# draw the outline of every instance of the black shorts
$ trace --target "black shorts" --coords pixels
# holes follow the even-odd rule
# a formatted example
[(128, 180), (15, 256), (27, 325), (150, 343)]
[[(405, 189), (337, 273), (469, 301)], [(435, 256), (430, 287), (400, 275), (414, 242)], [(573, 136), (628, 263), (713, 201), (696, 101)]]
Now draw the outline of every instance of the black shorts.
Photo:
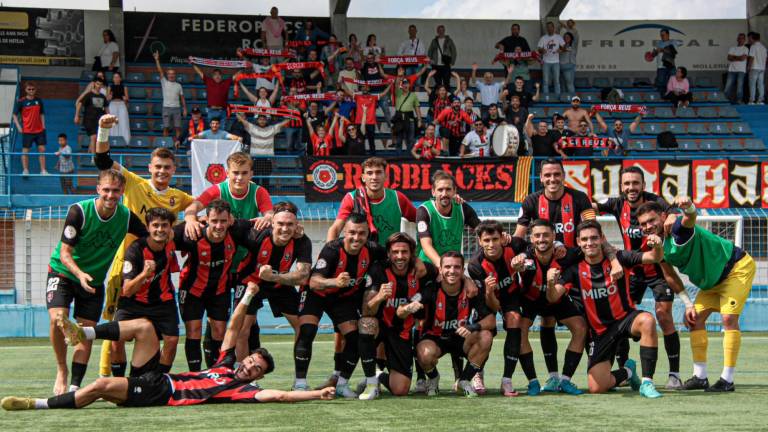
[(648, 312), (636, 310), (633, 310), (625, 317), (620, 321), (613, 323), (603, 334), (598, 335), (591, 331), (589, 343), (587, 348), (588, 358), (588, 369), (599, 363), (606, 361), (612, 362), (615, 357), (618, 343), (622, 340), (627, 338), (631, 338), (636, 341), (640, 339), (631, 335), (631, 328), (634, 321), (639, 315)]
[(85, 118), (83, 122), (83, 127), (86, 132), (87, 136), (97, 135), (98, 131), (99, 117), (95, 118)]
[(119, 405), (125, 407), (139, 407), (162, 406), (167, 405), (173, 393), (173, 390), (170, 378), (165, 374), (153, 370), (138, 377), (127, 377), (128, 383), (127, 399)]
[[(271, 289), (261, 289), (257, 295), (250, 303), (247, 310), (247, 315), (255, 315), (263, 306), (264, 299), (268, 301), (273, 315), (276, 319), (284, 314), (289, 315), (298, 315), (299, 311), (299, 292), (293, 287), (287, 287), (283, 287)], [(245, 291), (245, 285), (240, 284), (235, 287), (235, 296), (234, 300), (235, 306), (239, 303)]]
[(360, 311), (362, 299), (360, 293), (347, 297), (340, 297), (336, 295), (321, 296), (312, 290), (304, 287), (299, 295), (298, 312), (300, 316), (311, 315), (321, 318), (323, 313), (326, 313), (330, 318), (335, 326), (348, 321), (357, 321), (361, 316)]
[(505, 314), (508, 312), (514, 312), (521, 313), (521, 296), (519, 290), (515, 290), (511, 292), (500, 290), (498, 293), (498, 297), (500, 304), (502, 313)]
[(466, 358), (466, 354), (464, 351), (464, 345), (465, 339), (453, 333), (446, 337), (442, 336), (436, 336), (429, 334), (424, 334), (421, 339), (421, 341), (428, 340), (435, 342), (441, 351), (441, 357), (447, 354), (455, 354)]
[(46, 146), (47, 141), (46, 140), (46, 135), (45, 131), (37, 133), (22, 133), (22, 146), (24, 149), (28, 149), (32, 147), (33, 143), (36, 143), (37, 146)]
[(521, 302), (522, 316), (533, 322), (537, 316), (546, 317), (553, 316), (559, 322), (572, 317), (581, 315), (578, 309), (569, 296), (563, 296), (559, 302), (554, 304), (548, 303), (543, 297), (536, 301), (523, 297)]
[(48, 275), (46, 293), (46, 304), (48, 309), (55, 308), (65, 308), (69, 309), (74, 300), (74, 317), (92, 321), (99, 321), (102, 311), (104, 301), (105, 293), (104, 287), (95, 288), (97, 293), (92, 294), (83, 289), (79, 282), (57, 273), (49, 272)]
[(231, 299), (230, 290), (225, 290), (225, 292), (219, 295), (207, 295), (205, 294), (201, 297), (197, 297), (191, 294), (186, 290), (179, 290), (179, 308), (182, 320), (186, 322), (196, 320), (201, 320), (203, 316), (203, 312), (206, 311), (208, 318), (218, 321), (228, 321), (231, 307)]
[(653, 293), (654, 299), (657, 302), (674, 302), (674, 293), (671, 288), (663, 277), (649, 279), (632, 275), (630, 278), (630, 294), (633, 300), (637, 304), (641, 304), (644, 296), (646, 289), (650, 287)]
[(179, 336), (179, 323), (178, 310), (175, 301), (168, 301), (157, 304), (143, 304), (139, 302), (125, 298), (121, 298), (118, 303), (118, 309), (114, 318), (117, 321), (124, 321), (142, 318), (148, 319), (153, 325), (160, 339), (162, 335), (167, 336)]
[(390, 371), (395, 371), (404, 375), (410, 379), (413, 373), (414, 345), (412, 340), (407, 340), (400, 337), (395, 331), (382, 327), (379, 333), (378, 341), (383, 343), (386, 355), (387, 366)]

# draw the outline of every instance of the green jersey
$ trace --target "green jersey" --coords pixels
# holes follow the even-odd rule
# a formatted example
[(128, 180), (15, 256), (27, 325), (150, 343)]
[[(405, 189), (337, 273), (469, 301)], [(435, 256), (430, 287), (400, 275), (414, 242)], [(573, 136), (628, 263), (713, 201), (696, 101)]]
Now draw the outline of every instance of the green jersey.
[[(248, 189), (244, 197), (237, 198), (231, 193), (228, 180), (218, 184), (221, 199), (230, 204), (232, 210), (232, 214), (235, 219), (253, 219), (261, 216), (256, 200), (256, 196), (260, 186), (250, 181)], [(236, 272), (240, 262), (247, 256), (248, 250), (242, 246), (238, 246), (232, 263), (231, 272)]]
[(697, 225), (693, 229), (693, 234), (682, 244), (677, 244), (673, 235), (667, 237), (664, 243), (664, 257), (665, 261), (678, 268), (682, 273), (687, 275), (693, 284), (702, 290), (710, 289), (718, 283), (726, 266), (732, 255), (735, 245), (731, 242)]
[[(378, 243), (383, 246), (388, 238), (392, 233), (400, 232), (401, 226), (401, 220), (403, 216), (402, 210), (398, 199), (397, 192), (391, 189), (385, 189), (385, 194), (383, 199), (377, 203), (374, 203), (369, 200), (370, 210), (374, 225), (378, 232)], [(352, 198), (354, 203), (359, 190), (351, 191)]]
[[(465, 217), (462, 205), (452, 202), (452, 206), (450, 216), (445, 216), (440, 213), (435, 206), (434, 200), (430, 200), (423, 203), (420, 207), (425, 208), (429, 215), (429, 224), (421, 220), (417, 220), (417, 230), (421, 239), (423, 231), (429, 230), (429, 236), (432, 240), (432, 244), (437, 253), (441, 256), (448, 251), (454, 251), (461, 252), (465, 221)], [(422, 248), (419, 241), (417, 248), (419, 258), (426, 262), (431, 262)], [(436, 265), (439, 263), (432, 263)]]
[(66, 219), (62, 237), (51, 257), (49, 265), (53, 271), (77, 282), (78, 278), (61, 262), (61, 246), (64, 242), (72, 247), (72, 257), (79, 268), (92, 277), (91, 286), (95, 288), (102, 287), (113, 259), (127, 233), (131, 233), (139, 237), (146, 235), (142, 222), (122, 204), (118, 205), (113, 215), (108, 219), (102, 219), (96, 210), (95, 199), (78, 202), (71, 207)]

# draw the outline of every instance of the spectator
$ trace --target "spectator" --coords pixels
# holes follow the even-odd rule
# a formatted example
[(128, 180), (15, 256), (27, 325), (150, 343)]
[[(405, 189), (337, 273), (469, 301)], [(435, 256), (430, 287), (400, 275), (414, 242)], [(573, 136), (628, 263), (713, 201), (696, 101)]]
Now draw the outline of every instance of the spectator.
[(482, 119), (483, 121), (491, 131), (497, 126), (502, 123), (506, 122), (506, 119), (501, 115), (497, 105), (495, 103), (489, 107), (487, 115), (483, 116)]
[(204, 131), (193, 136), (191, 139), (223, 140), (234, 140), (242, 142), (242, 137), (228, 133), (227, 131), (220, 129), (221, 121), (219, 117), (214, 117), (210, 119), (209, 124), (210, 128)]
[(73, 186), (73, 180), (71, 176), (75, 170), (74, 164), (72, 160), (72, 150), (67, 141), (67, 135), (61, 132), (58, 137), (59, 150), (55, 154), (58, 158), (57, 165), (57, 169), (61, 175), (60, 178), (60, 183), (63, 194), (76, 194), (75, 190)]
[(102, 79), (97, 78), (92, 82), (91, 91), (80, 99), (76, 104), (76, 108), (74, 121), (75, 125), (80, 123), (80, 110), (84, 107), (83, 123), (83, 127), (90, 139), (89, 143), (88, 152), (93, 154), (95, 147), (96, 139), (96, 135), (98, 131), (98, 122), (100, 117), (108, 112), (107, 98), (101, 92), (102, 88), (105, 84)]
[[(101, 71), (96, 72), (93, 80), (86, 85), (82, 93), (77, 97), (76, 103), (81, 101), (83, 97), (90, 93), (93, 87), (95, 79), (99, 79), (106, 83), (105, 72)], [(99, 90), (102, 95), (106, 97), (107, 95), (107, 89), (105, 84)]]
[[(577, 138), (596, 137), (596, 135), (591, 132), (589, 119), (587, 118), (579, 120), (578, 127), (572, 136)], [(576, 148), (563, 148), (562, 150), (567, 157), (575, 157), (584, 158), (593, 156), (593, 148), (585, 147), (578, 147)], [(568, 138), (564, 136), (559, 140), (558, 145), (562, 147), (563, 138)]]
[(474, 93), (468, 89), (468, 82), (465, 77), (460, 77), (458, 87), (456, 91), (454, 92), (454, 96), (462, 102), (467, 98), (474, 98)]
[(415, 133), (414, 122), (416, 122), (416, 127), (421, 127), (422, 123), (422, 117), (418, 98), (415, 93), (411, 92), (409, 82), (403, 77), (399, 77), (395, 79), (395, 114), (392, 121), (396, 155), (401, 155), (403, 150), (402, 146), (404, 141), (406, 146), (406, 150), (409, 151), (414, 142)]
[(108, 111), (117, 117), (118, 121), (116, 126), (110, 129), (110, 136), (122, 136), (126, 142), (130, 142), (131, 136), (131, 132), (129, 116), (127, 105), (129, 98), (128, 92), (122, 82), (122, 77), (120, 72), (114, 72), (112, 79), (112, 83), (109, 87), (107, 93), (107, 99), (109, 102)]
[[(642, 119), (642, 114), (637, 115), (629, 127), (629, 131), (625, 128), (622, 120), (617, 118), (613, 123), (613, 129), (609, 129), (606, 123), (599, 112), (595, 112), (596, 120), (601, 131), (605, 134), (613, 141), (616, 146), (614, 150), (615, 154), (622, 154), (628, 151), (628, 146), (630, 135), (636, 133)], [(607, 155), (607, 149), (604, 153)]]
[(441, 151), (441, 141), (435, 134), (436, 128), (434, 124), (427, 124), (424, 136), (420, 138), (411, 150), (411, 153), (415, 159), (429, 161), (440, 155)]
[(436, 85), (443, 85), (450, 89), (451, 68), (455, 63), (457, 56), (456, 46), (450, 36), (446, 35), (444, 25), (438, 25), (436, 35), (431, 42), (428, 49), (428, 55), (430, 59)]
[[(405, 56), (415, 56), (426, 55), (426, 51), (427, 47), (425, 45), (417, 36), (417, 29), (415, 25), (411, 24), (408, 28), (408, 32), (409, 38), (400, 44), (398, 52), (398, 55)], [(418, 65), (408, 65), (405, 71), (406, 75), (413, 75), (418, 69)]]
[(191, 111), (191, 116), (188, 125), (186, 140), (190, 140), (193, 137), (201, 133), (205, 130), (205, 123), (202, 117), (202, 113), (198, 107), (194, 107)]
[(474, 106), (474, 98), (465, 98), (462, 104), (464, 110), (473, 122), (464, 125), (464, 132), (467, 133), (471, 128), (471, 124), (477, 119), (482, 117), (475, 111)]
[[(360, 73), (361, 79), (368, 81), (373, 80), (384, 80), (386, 75), (383, 71), (381, 65), (376, 62), (375, 55), (369, 52), (365, 56), (365, 63), (363, 63)], [(391, 123), (390, 102), (391, 98), (382, 96), (388, 91), (387, 89), (391, 89), (391, 84), (386, 87), (385, 91), (378, 93), (377, 105), (382, 111), (384, 122), (391, 128)], [(377, 117), (376, 122), (381, 132), (381, 124)], [(372, 138), (372, 134), (367, 133), (370, 144)], [(386, 140), (384, 140), (385, 148), (387, 144)]]
[[(290, 121), (284, 130), (288, 148), (292, 151), (303, 153), (306, 151), (302, 138), (303, 122), (301, 119), (291, 119)], [(303, 119), (303, 114), (306, 110), (306, 104), (302, 101), (291, 101), (283, 104), (283, 108), (291, 109), (300, 112)], [(296, 96), (297, 94), (295, 87), (289, 87), (289, 96)]]
[(576, 62), (578, 47), (578, 37), (573, 33), (569, 31), (564, 33), (563, 38), (564, 44), (559, 54), (560, 70), (563, 80), (563, 84), (567, 93), (572, 95), (576, 92), (574, 83), (575, 79)]
[(669, 79), (675, 75), (675, 60), (677, 53), (676, 47), (682, 46), (682, 41), (678, 40), (670, 40), (669, 29), (661, 29), (660, 34), (661, 41), (657, 41), (656, 46), (652, 52), (656, 59), (657, 70), (656, 81), (656, 85), (662, 97), (666, 92), (666, 87)]
[[(511, 25), (511, 34), (503, 39), (496, 43), (495, 47), (503, 53), (524, 52), (529, 52), (531, 50), (527, 41), (524, 37), (520, 36), (520, 25), (516, 23)], [(510, 62), (501, 62), (505, 71), (509, 64), (513, 64), (517, 69), (522, 63), (526, 63), (528, 62), (515, 60)]]
[(372, 55), (376, 57), (380, 56), (385, 54), (385, 47), (377, 45), (377, 38), (375, 34), (369, 34), (366, 40), (366, 44), (362, 51), (363, 55), (366, 56)]
[(110, 29), (105, 29), (102, 34), (103, 40), (103, 45), (99, 52), (98, 61), (98, 67), (94, 66), (94, 70), (109, 71), (114, 72), (119, 70), (120, 64), (120, 57), (119, 47), (116, 42), (116, 38), (114, 34)]
[(674, 107), (688, 107), (688, 106), (692, 100), (692, 94), (690, 91), (690, 85), (687, 76), (687, 69), (684, 67), (678, 67), (674, 76), (671, 76), (667, 84), (667, 92), (664, 97), (664, 99), (671, 101)]
[[(253, 63), (253, 69), (254, 73), (261, 74), (265, 73), (271, 70), (270, 57), (260, 57), (257, 63)], [(262, 87), (266, 88), (268, 91), (272, 91), (275, 87), (276, 83), (275, 84), (276, 78), (269, 79), (263, 78), (257, 78), (255, 84), (254, 89), (258, 89)]]
[(558, 27), (560, 34), (563, 35), (568, 32), (572, 33), (574, 35), (574, 39), (579, 40), (579, 33), (574, 20), (569, 18), (565, 23), (559, 21)]
[(262, 21), (261, 32), (261, 38), (264, 45), (267, 49), (272, 49), (279, 50), (283, 49), (287, 35), (286, 30), (286, 23), (282, 18), (278, 16), (278, 8), (273, 6), (270, 10), (270, 16), (266, 18)]
[(291, 76), (287, 78), (288, 80), (287, 84), (289, 88), (295, 88), (297, 94), (305, 94), (309, 92), (307, 86), (307, 82), (304, 73), (299, 69), (295, 69), (291, 72)]
[[(306, 86), (306, 92), (321, 92), (325, 85), (323, 78), (319, 70), (315, 69), (306, 69), (302, 71)], [(316, 50), (309, 50), (307, 58), (307, 62), (316, 62), (320, 61)], [(336, 50), (332, 56), (327, 61), (333, 61), (335, 57), (339, 54), (339, 50)]]
[(565, 127), (565, 118), (559, 114), (555, 114), (552, 121), (553, 127), (550, 131), (557, 141), (562, 137), (569, 137), (575, 135), (575, 130), (578, 129), (578, 125), (572, 130)]
[[(345, 60), (345, 56), (339, 55), (347, 51), (338, 40), (336, 34), (330, 34), (329, 38), (325, 46), (320, 51), (320, 60), (324, 62), (330, 73), (328, 77), (334, 76), (340, 72), (344, 66)], [(354, 68), (354, 62), (353, 64), (353, 70)]]
[[(290, 120), (288, 119), (278, 123), (269, 125), (267, 116), (263, 115), (258, 115), (255, 125), (248, 121), (243, 113), (236, 113), (237, 120), (242, 124), (245, 130), (250, 136), (250, 146), (249, 153), (252, 158), (262, 156), (274, 156), (274, 146), (275, 136), (283, 130), (288, 124)], [(264, 169), (258, 172), (264, 174)], [(271, 162), (269, 169), (271, 174)], [(268, 163), (270, 160), (265, 159)]]
[(459, 156), (463, 158), (476, 157), (490, 157), (490, 140), (491, 136), (490, 132), (486, 127), (482, 120), (478, 119), (473, 124), (474, 126), (474, 130), (469, 132), (463, 139), (459, 150)]
[[(361, 126), (358, 130), (358, 126), (350, 123), (344, 128), (339, 128), (338, 138), (342, 144), (344, 150), (344, 154), (354, 156), (362, 156), (366, 155), (365, 147), (366, 121), (364, 117)], [(363, 112), (367, 111), (367, 107)], [(375, 151), (371, 153), (375, 155)]]
[(486, 115), (488, 108), (491, 104), (498, 104), (500, 100), (500, 94), (510, 81), (512, 66), (508, 67), (508, 72), (503, 82), (493, 82), (493, 75), (489, 70), (484, 73), (482, 82), (476, 81), (476, 74), (478, 67), (477, 63), (472, 63), (472, 71), (470, 79), (470, 84), (474, 85), (478, 90), (480, 94), (481, 110), (481, 114)]
[(45, 119), (43, 101), (36, 96), (37, 90), (35, 84), (31, 82), (27, 82), (24, 87), (25, 92), (25, 96), (19, 99), (16, 103), (13, 114), (13, 121), (18, 131), (22, 134), (22, 154), (21, 158), (23, 171), (23, 175), (29, 175), (29, 163), (27, 154), (34, 143), (37, 145), (38, 155), (40, 165), (41, 175), (48, 175), (45, 164), (45, 150), (46, 142)]
[(352, 94), (358, 91), (358, 87), (356, 83), (350, 82), (345, 82), (344, 78), (355, 80), (359, 79), (359, 71), (355, 68), (354, 61), (351, 57), (347, 57), (344, 61), (344, 69), (339, 72), (338, 77), (337, 84), (338, 88)]
[(165, 72), (159, 60), (159, 52), (154, 52), (153, 56), (155, 60), (156, 69), (160, 75), (160, 80), (163, 99), (162, 108), (163, 136), (168, 136), (172, 127), (175, 131), (175, 140), (177, 147), (181, 140), (182, 130), (181, 126), (183, 118), (187, 116), (187, 109), (186, 102), (181, 84), (176, 81), (176, 69), (170, 68)]
[(348, 37), (348, 45), (346, 55), (347, 58), (351, 58), (353, 60), (354, 68), (359, 70), (362, 65), (363, 58), (362, 49), (357, 38), (356, 34), (352, 33)]
[(749, 103), (754, 104), (756, 103), (760, 105), (764, 104), (765, 96), (765, 90), (764, 75), (767, 55), (765, 46), (760, 41), (760, 34), (755, 32), (751, 32), (750, 41), (748, 68), (749, 72), (749, 86), (750, 94)]
[(389, 90), (390, 85), (385, 86), (379, 94), (374, 94), (370, 93), (370, 88), (367, 84), (361, 86), (362, 93), (353, 94), (355, 105), (355, 119), (359, 127), (360, 136), (367, 137), (369, 151), (372, 155), (376, 153), (375, 138), (376, 112), (376, 108), (380, 99), (386, 99), (386, 94)]
[[(515, 76), (521, 77), (525, 82), (525, 88), (529, 91), (531, 87), (530, 64), (537, 62), (533, 58), (527, 59), (513, 60), (509, 63), (514, 69)], [(514, 52), (519, 54), (522, 53), (522, 49), (520, 47), (516, 47)]]
[(442, 148), (448, 148), (450, 156), (457, 156), (460, 152), (460, 146), (464, 135), (462, 123), (473, 124), (473, 119), (467, 112), (461, 109), (461, 102), (457, 99), (453, 99), (450, 106), (445, 108), (437, 114), (434, 120), (434, 125), (440, 125), (439, 134), (442, 139)]
[(512, 84), (508, 85), (507, 91), (505, 94), (505, 104), (513, 96), (519, 97), (521, 106), (529, 109), (534, 103), (539, 101), (540, 97), (540, 85), (537, 81), (535, 84), (535, 95), (525, 89), (525, 79), (521, 76), (516, 76)]
[(571, 99), (571, 106), (564, 110), (562, 115), (568, 122), (567, 126), (570, 130), (575, 131), (578, 129), (579, 122), (583, 119), (587, 119), (589, 124), (589, 129), (592, 130), (593, 126), (589, 117), (588, 111), (580, 106), (581, 101), (579, 96), (573, 96)]
[[(328, 130), (328, 119), (335, 104), (321, 108), (317, 101), (311, 101), (309, 104), (304, 116), (304, 126), (308, 131), (310, 126), (313, 130), (317, 131), (322, 126)], [(311, 148), (312, 142), (311, 137), (307, 134), (305, 137), (308, 151), (311, 151), (312, 147)], [(307, 121), (311, 123), (311, 125), (307, 125)], [(330, 134), (329, 139), (334, 138)]]
[(525, 133), (529, 138), (531, 142), (532, 152), (532, 156), (537, 157), (554, 157), (559, 155), (565, 158), (566, 156), (557, 144), (560, 138), (558, 134), (548, 130), (547, 122), (543, 120), (538, 121), (535, 130), (533, 125), (534, 115), (528, 114), (524, 128)]
[(207, 94), (207, 105), (208, 107), (207, 118), (209, 122), (214, 118), (218, 118), (222, 121), (226, 119), (226, 109), (228, 105), (228, 96), (230, 88), (233, 82), (233, 78), (239, 75), (239, 71), (232, 77), (224, 79), (221, 70), (217, 68), (212, 71), (211, 76), (207, 76), (196, 64), (192, 64), (194, 70), (203, 81), (205, 85)]
[[(239, 85), (241, 89), (249, 100), (251, 102), (257, 107), (269, 108), (275, 105), (278, 92), (278, 87), (273, 88), (271, 93), (264, 87), (259, 88), (256, 95), (250, 92), (241, 81)], [(271, 116), (266, 116), (267, 120), (271, 120)]]
[(539, 53), (542, 54), (543, 86), (543, 92), (545, 95), (549, 93), (549, 86), (552, 82), (553, 91), (555, 98), (559, 98), (560, 92), (559, 73), (560, 75), (560, 57), (559, 53), (565, 42), (561, 36), (555, 33), (555, 25), (552, 21), (546, 23), (547, 34), (542, 36), (537, 44)]
[[(741, 104), (743, 100), (744, 77), (746, 73), (749, 54), (749, 49), (745, 46), (746, 36), (743, 32), (737, 36), (737, 46), (734, 46), (729, 49), (727, 57), (729, 63), (725, 88), (723, 93), (729, 98), (732, 103)], [(735, 94), (735, 98), (730, 96), (734, 85), (736, 86)]]
[[(326, 128), (322, 125), (319, 125), (315, 128), (308, 117), (309, 112), (304, 114), (307, 119), (305, 123), (308, 129), (311, 146), (312, 151), (312, 155), (324, 157), (330, 156), (333, 138), (331, 134), (327, 134)], [(338, 116), (335, 116), (330, 126), (330, 130), (334, 129), (338, 120)]]
[(307, 20), (302, 28), (299, 29), (295, 34), (295, 40), (300, 41), (310, 41), (310, 46), (300, 46), (296, 49), (301, 59), (308, 59), (309, 52), (313, 51), (317, 51), (317, 40), (328, 40), (330, 35), (324, 31), (316, 27), (312, 20)]
[(525, 123), (528, 116), (528, 110), (521, 106), (520, 100), (518, 96), (512, 96), (510, 99), (510, 105), (505, 115), (507, 123), (514, 126), (518, 129), (518, 133), (520, 137), (523, 137)]
[(431, 122), (442, 110), (450, 105), (452, 99), (445, 85), (440, 84), (436, 86), (436, 90), (433, 91), (431, 86), (429, 84), (429, 78), (435, 74), (435, 70), (431, 70), (428, 76), (425, 85), (425, 90), (428, 96), (429, 110), (427, 114), (427, 123)]

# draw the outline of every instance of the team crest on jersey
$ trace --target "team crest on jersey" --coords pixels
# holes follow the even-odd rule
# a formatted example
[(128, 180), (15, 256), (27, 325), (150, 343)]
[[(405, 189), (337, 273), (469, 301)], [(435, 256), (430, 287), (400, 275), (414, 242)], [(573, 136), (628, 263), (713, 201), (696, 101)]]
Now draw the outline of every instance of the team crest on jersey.
[(570, 205), (566, 204), (563, 207), (563, 211), (567, 213), (568, 213), (572, 210), (571, 209)]
[(232, 249), (232, 245), (231, 244), (227, 244), (226, 247), (227, 250), (231, 250)]
[(546, 213), (548, 209), (543, 207), (541, 208), (540, 208), (539, 212), (542, 213)]
[(291, 260), (292, 255), (290, 253), (286, 253), (283, 258), (283, 260), (287, 262)]
[(443, 304), (440, 302), (437, 303), (437, 308), (438, 310), (442, 310), (443, 308)]
[(459, 307), (463, 309), (467, 307), (467, 301), (466, 299), (462, 299), (461, 303), (460, 303)]
[(169, 206), (173, 207), (174, 205), (175, 207), (175, 197), (170, 197), (169, 200)]
[(368, 264), (366, 260), (364, 258), (362, 261), (361, 259), (361, 264), (362, 268), (367, 268), (367, 264)]
[(343, 268), (345, 264), (343, 260), (339, 260), (338, 267), (339, 268)]
[(409, 284), (411, 288), (415, 288), (416, 286), (416, 280), (414, 279), (412, 279)]
[(339, 181), (343, 179), (343, 174), (339, 172), (341, 168), (335, 163), (328, 160), (319, 160), (309, 167), (310, 174), (308, 174), (306, 180), (312, 183), (313, 190), (323, 194), (329, 194), (335, 192), (339, 187)]
[(262, 256), (265, 257), (269, 254), (268, 253), (265, 249), (265, 251), (262, 251)]
[(201, 256), (205, 256), (204, 257), (208, 255), (209, 254), (205, 251), (203, 251), (202, 253), (201, 251)]

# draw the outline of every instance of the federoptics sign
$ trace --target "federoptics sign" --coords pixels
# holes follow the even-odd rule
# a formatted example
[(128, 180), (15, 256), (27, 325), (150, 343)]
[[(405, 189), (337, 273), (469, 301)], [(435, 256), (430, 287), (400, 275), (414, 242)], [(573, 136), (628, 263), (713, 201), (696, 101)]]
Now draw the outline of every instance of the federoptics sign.
[[(241, 15), (214, 15), (138, 12), (124, 12), (126, 57), (130, 62), (153, 62), (152, 52), (159, 51), (164, 62), (177, 63), (186, 63), (189, 56), (195, 56), (209, 58), (234, 58), (236, 48), (262, 48), (261, 26), (265, 16)], [(302, 28), (308, 19), (318, 28), (330, 34), (330, 19), (326, 17), (280, 17), (285, 20), (289, 37)]]
[[(431, 198), (431, 177), (438, 170), (447, 171), (455, 177), (459, 195), (468, 200), (491, 201), (521, 201), (529, 191), (531, 158), (509, 159), (488, 158), (471, 160), (449, 159), (428, 162), (404, 157), (387, 159), (388, 164), (385, 175), (385, 186), (402, 192), (409, 198), (416, 201), (423, 201)], [(363, 186), (360, 180), (362, 172), (361, 164), (367, 157), (306, 157), (305, 162), (305, 193), (307, 201), (341, 201), (345, 194)]]
[(611, 196), (618, 196), (620, 191), (620, 171), (623, 167), (637, 166), (643, 170), (647, 191), (658, 194), (671, 204), (678, 195), (684, 194), (690, 196), (698, 208), (768, 208), (768, 162), (728, 160), (646, 160), (625, 160), (565, 161), (566, 177), (566, 185), (586, 193), (594, 201), (600, 202)]
[(84, 62), (84, 14), (82, 10), (42, 9), (10, 8), (0, 8), (0, 63), (7, 64), (49, 65), (64, 66), (82, 66)]

